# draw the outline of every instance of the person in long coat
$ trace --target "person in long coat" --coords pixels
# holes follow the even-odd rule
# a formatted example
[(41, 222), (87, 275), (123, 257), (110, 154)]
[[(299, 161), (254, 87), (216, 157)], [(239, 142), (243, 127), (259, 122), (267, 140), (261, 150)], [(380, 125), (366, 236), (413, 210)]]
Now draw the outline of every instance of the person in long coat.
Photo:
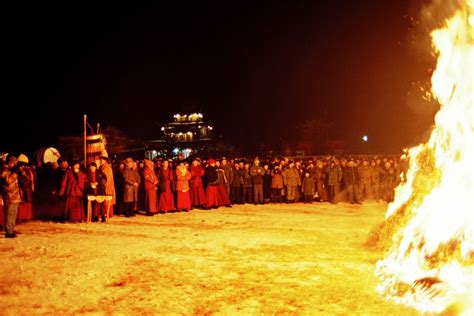
[(154, 163), (150, 160), (146, 159), (144, 160), (143, 179), (144, 183), (143, 183), (145, 194), (145, 201), (144, 208), (145, 206), (146, 215), (152, 216), (158, 212), (157, 201), (157, 191), (159, 182), (154, 170)]
[(326, 178), (326, 172), (323, 161), (319, 161), (317, 162), (317, 166), (315, 169), (315, 183), (316, 187), (315, 188), (317, 191), (319, 197), (319, 201), (321, 202), (328, 201), (329, 199), (328, 192), (326, 188), (327, 179)]
[(83, 199), (86, 176), (80, 169), (80, 165), (78, 161), (72, 160), (72, 167), (67, 170), (65, 175), (62, 180), (59, 195), (60, 196), (66, 195), (66, 207), (65, 211), (68, 217), (70, 222), (76, 223), (85, 219)]
[(287, 202), (290, 203), (294, 203), (296, 199), (296, 193), (297, 189), (301, 184), (301, 180), (300, 173), (295, 167), (295, 165), (293, 161), (291, 161), (288, 168), (285, 169), (282, 174), (284, 183), (285, 187), (286, 185), (287, 197)]
[(271, 195), (272, 179), (271, 171), (268, 164), (264, 164), (263, 169), (264, 167), (265, 172), (263, 178), (263, 193), (264, 201), (265, 203), (269, 203), (271, 199)]
[(32, 204), (34, 188), (35, 181), (34, 176), (32, 169), (28, 164), (28, 159), (25, 155), (21, 154), (18, 158), (19, 183), (22, 195), (22, 201), (19, 205), (17, 219), (19, 222), (33, 219), (33, 211)]
[(217, 180), (216, 184), (218, 199), (218, 205), (221, 206), (231, 207), (231, 203), (227, 189), (227, 185), (228, 181), (225, 174), (226, 174), (226, 170), (219, 163), (219, 161), (216, 161), (216, 169), (218, 177)]
[(123, 195), (124, 205), (124, 213), (125, 217), (135, 216), (135, 212), (134, 208), (138, 198), (138, 189), (140, 182), (140, 177), (137, 170), (133, 168), (134, 162), (132, 158), (127, 158), (125, 161), (125, 167), (122, 172), (124, 184), (124, 191)]
[(190, 193), (191, 203), (193, 207), (205, 208), (206, 203), (206, 197), (203, 185), (202, 178), (204, 176), (205, 172), (204, 168), (201, 166), (199, 158), (195, 158), (192, 163), (190, 167), (191, 180), (190, 181)]
[(272, 178), (271, 187), (271, 199), (272, 203), (281, 203), (283, 198), (283, 192), (284, 186), (282, 174), (279, 165), (276, 165), (271, 173)]
[[(86, 173), (86, 179), (84, 192), (86, 198), (88, 194), (89, 195), (105, 195), (107, 178), (105, 174), (97, 168), (97, 163), (93, 162), (89, 164), (88, 169)], [(104, 223), (106, 220), (105, 216), (106, 208), (106, 202), (100, 203), (97, 201), (91, 201), (92, 213), (92, 221), (98, 221), (100, 216)]]
[(217, 208), (219, 205), (217, 189), (217, 182), (218, 176), (216, 167), (216, 163), (214, 159), (210, 159), (208, 165), (205, 170), (205, 175), (207, 183), (206, 192), (206, 209)]
[(169, 167), (169, 163), (166, 159), (164, 162), (163, 160), (162, 170), (161, 168), (159, 183), (160, 181), (160, 188), (159, 211), (165, 213), (176, 210), (174, 201), (175, 179), (173, 170)]
[(100, 170), (104, 173), (106, 177), (105, 192), (106, 195), (112, 195), (112, 200), (107, 202), (110, 207), (109, 210), (109, 217), (112, 217), (114, 213), (114, 209), (116, 204), (116, 194), (114, 177), (114, 173), (107, 154), (105, 152), (100, 158)]
[(190, 191), (189, 181), (191, 178), (191, 174), (184, 163), (185, 162), (181, 162), (178, 166), (176, 170), (176, 174), (177, 182), (176, 186), (177, 194), (177, 207), (178, 211), (183, 211), (187, 212), (187, 211), (191, 210), (191, 206)]

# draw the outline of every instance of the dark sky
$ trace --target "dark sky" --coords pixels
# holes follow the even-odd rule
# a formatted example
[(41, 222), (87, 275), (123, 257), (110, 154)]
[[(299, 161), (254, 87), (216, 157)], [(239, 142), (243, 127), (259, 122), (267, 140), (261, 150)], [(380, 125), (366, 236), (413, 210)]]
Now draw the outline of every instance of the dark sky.
[(9, 123), (2, 123), (1, 147), (18, 149), (53, 145), (59, 135), (80, 134), (82, 130), (82, 114), (87, 113), (92, 123), (115, 126), (134, 136), (154, 138), (159, 134), (160, 123), (169, 121), (174, 113), (201, 111), (219, 128), (224, 138), (247, 150), (257, 149), (260, 143), (275, 143), (293, 133), (294, 127), (307, 118), (321, 118), (331, 123), (330, 133), (334, 139), (341, 139), (357, 150), (362, 135), (368, 133), (373, 151), (394, 152), (419, 140), (432, 122), (432, 112), (418, 111), (407, 104), (407, 95), (415, 81), (426, 79), (426, 67), (410, 51), (409, 39), (410, 20), (407, 16), (410, 1), (375, 1), (222, 1), (218, 4), (204, 1), (157, 1), (150, 5), (84, 4), (40, 4), (19, 6), (4, 13), (12, 19), (7, 28), (9, 46), (5, 60), (8, 73), (7, 94), (12, 93), (13, 98), (4, 103), (3, 117), (9, 117)]

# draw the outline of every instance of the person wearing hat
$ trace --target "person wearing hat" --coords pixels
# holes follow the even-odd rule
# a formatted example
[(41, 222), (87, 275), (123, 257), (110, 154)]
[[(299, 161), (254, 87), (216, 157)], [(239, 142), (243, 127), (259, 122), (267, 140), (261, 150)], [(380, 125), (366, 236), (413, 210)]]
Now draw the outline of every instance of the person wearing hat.
[(201, 158), (194, 158), (191, 165), (189, 169), (190, 170), (191, 178), (189, 182), (190, 186), (190, 193), (191, 203), (192, 207), (201, 208), (205, 208), (206, 202), (206, 197), (203, 185), (202, 179), (205, 173), (204, 169), (201, 165)]
[(19, 205), (17, 219), (19, 222), (26, 221), (33, 219), (32, 201), (35, 183), (35, 177), (34, 173), (32, 169), (29, 165), (29, 161), (27, 156), (21, 153), (18, 158), (18, 166), (20, 191), (22, 199), (22, 201)]
[(206, 194), (206, 209), (217, 208), (219, 205), (217, 187), (218, 174), (217, 173), (216, 161), (213, 159), (209, 159), (209, 164), (205, 170), (205, 176), (207, 181)]
[(67, 171), (61, 182), (61, 184), (59, 192), (59, 196), (63, 196), (66, 195), (65, 214), (65, 218), (74, 223), (85, 220), (84, 207), (84, 198), (83, 200), (86, 176), (80, 169), (80, 164), (78, 159), (73, 159), (71, 163), (71, 167)]
[(5, 234), (5, 238), (14, 238), (17, 236), (14, 230), (15, 227), (18, 210), (19, 205), (22, 201), (21, 195), (20, 193), (19, 176), (17, 168), (17, 159), (14, 155), (9, 155), (7, 159), (7, 166), (3, 169), (1, 173), (2, 187), (2, 195), (4, 202), (4, 215), (5, 221), (4, 226)]

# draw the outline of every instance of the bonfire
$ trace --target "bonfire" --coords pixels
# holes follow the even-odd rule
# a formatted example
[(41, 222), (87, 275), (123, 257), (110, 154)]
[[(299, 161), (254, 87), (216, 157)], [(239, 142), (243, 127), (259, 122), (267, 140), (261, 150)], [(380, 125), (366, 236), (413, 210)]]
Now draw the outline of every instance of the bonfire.
[(384, 296), (399, 303), (415, 308), (421, 312), (439, 313), (448, 311), (463, 314), (473, 314), (474, 246), (474, 194), (473, 190), (474, 100), (474, 0), (457, 1), (458, 9), (444, 23), (443, 27), (434, 30), (431, 35), (433, 49), (437, 57), (437, 65), (431, 79), (431, 92), (441, 105), (435, 119), (435, 124), (428, 142), (409, 149), (410, 167), (405, 180), (396, 190), (395, 201), (388, 206), (387, 219), (401, 215), (406, 219), (394, 235), (391, 249), (385, 258), (377, 263), (376, 274), (382, 279), (378, 289)]

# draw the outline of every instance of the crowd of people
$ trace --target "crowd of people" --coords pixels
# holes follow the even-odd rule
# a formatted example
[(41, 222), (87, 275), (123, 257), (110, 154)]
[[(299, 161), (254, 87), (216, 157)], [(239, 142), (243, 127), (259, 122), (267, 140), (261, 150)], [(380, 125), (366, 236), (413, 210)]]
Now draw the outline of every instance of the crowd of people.
[(113, 161), (105, 154), (85, 166), (77, 159), (68, 160), (60, 158), (57, 162), (37, 166), (30, 163), (24, 154), (17, 156), (9, 155), (3, 163), (1, 173), (2, 203), (5, 220), (2, 224), (7, 238), (16, 237), (15, 222), (41, 217), (41, 212), (46, 209), (59, 208), (64, 220), (75, 223), (84, 221), (88, 196), (99, 196), (110, 197), (106, 204), (94, 199), (91, 203), (92, 221), (106, 221), (108, 217), (119, 214), (129, 218), (140, 214), (151, 216), (173, 212), (187, 212), (193, 209), (213, 209), (240, 204), (339, 202), (358, 204), (364, 201), (393, 201), (394, 190), (407, 170), (407, 157), (338, 157), (330, 156), (313, 159), (292, 160), (287, 158), (259, 159), (201, 159), (197, 157), (187, 160), (175, 160), (162, 158), (138, 160), (128, 158), (122, 161)]

